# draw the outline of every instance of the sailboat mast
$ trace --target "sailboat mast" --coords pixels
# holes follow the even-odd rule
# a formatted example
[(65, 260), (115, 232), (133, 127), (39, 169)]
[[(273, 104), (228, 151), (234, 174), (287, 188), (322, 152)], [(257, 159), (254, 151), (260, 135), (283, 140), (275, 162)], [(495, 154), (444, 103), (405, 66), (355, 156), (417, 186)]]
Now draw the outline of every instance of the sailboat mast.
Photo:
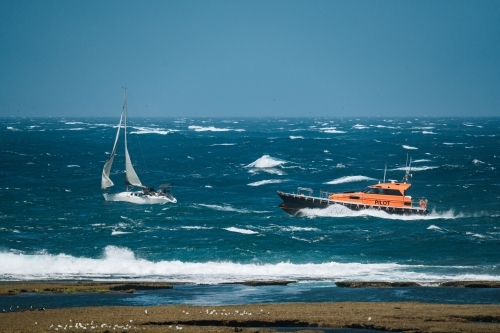
[[(124, 136), (125, 152), (125, 156), (127, 153), (127, 110), (126, 91), (128, 89), (124, 88), (124, 102), (123, 106), (124, 122)], [(127, 180), (126, 183), (126, 191), (129, 191), (129, 186)], [(127, 169), (127, 160), (125, 160), (125, 169)]]

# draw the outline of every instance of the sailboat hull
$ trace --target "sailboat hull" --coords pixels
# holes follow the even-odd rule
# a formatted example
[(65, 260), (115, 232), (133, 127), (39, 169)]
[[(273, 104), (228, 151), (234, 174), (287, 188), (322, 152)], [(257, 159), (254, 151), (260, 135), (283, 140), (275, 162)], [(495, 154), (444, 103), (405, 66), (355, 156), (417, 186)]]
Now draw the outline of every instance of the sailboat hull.
[(174, 197), (170, 196), (151, 194), (145, 194), (141, 191), (134, 191), (136, 192), (129, 191), (124, 192), (116, 193), (111, 194), (109, 193), (102, 193), (106, 201), (119, 201), (132, 203), (137, 204), (158, 204), (175, 203), (178, 201)]

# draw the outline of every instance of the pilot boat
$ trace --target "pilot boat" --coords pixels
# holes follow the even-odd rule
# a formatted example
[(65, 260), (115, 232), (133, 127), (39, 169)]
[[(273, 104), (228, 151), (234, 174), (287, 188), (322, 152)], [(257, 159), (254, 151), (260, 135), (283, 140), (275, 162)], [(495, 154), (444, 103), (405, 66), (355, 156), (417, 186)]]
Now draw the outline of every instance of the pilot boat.
[(279, 206), (283, 210), (292, 215), (301, 215), (301, 210), (305, 208), (317, 208), (321, 209), (326, 208), (332, 205), (339, 205), (344, 206), (352, 210), (362, 210), (367, 209), (384, 211), (391, 214), (414, 215), (427, 215), (427, 199), (420, 199), (415, 206), (411, 196), (407, 195), (407, 191), (411, 186), (409, 181), (411, 166), (411, 160), (410, 165), (407, 169), (405, 176), (401, 182), (392, 181), (386, 182), (384, 172), (384, 181), (380, 183), (372, 185), (361, 191), (348, 191), (341, 193), (331, 193), (320, 189), (320, 196), (313, 196), (313, 189), (307, 188), (299, 187), (296, 193), (286, 193), (279, 190), (277, 193), (283, 201)]

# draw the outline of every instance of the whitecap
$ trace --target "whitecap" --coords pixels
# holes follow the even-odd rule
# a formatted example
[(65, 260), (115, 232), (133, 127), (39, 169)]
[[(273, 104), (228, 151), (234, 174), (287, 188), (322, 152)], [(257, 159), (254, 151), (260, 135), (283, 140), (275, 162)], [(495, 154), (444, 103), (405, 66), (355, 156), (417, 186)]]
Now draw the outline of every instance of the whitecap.
[(479, 160), (475, 159), (472, 161), (472, 162), (477, 165), (480, 164), (485, 164), (485, 163)]
[(353, 126), (352, 127), (352, 128), (357, 129), (368, 129), (369, 127), (363, 125), (357, 124)]
[(324, 183), (325, 184), (331, 184), (331, 185), (344, 183), (355, 182), (363, 181), (376, 180), (373, 178), (368, 177), (364, 176), (359, 176), (347, 176), (341, 177), (331, 181)]
[(233, 146), (237, 144), (233, 143), (223, 143), (221, 144), (213, 144), (209, 146)]
[(13, 131), (22, 131), (19, 129), (15, 128), (11, 126), (8, 126), (7, 129)]
[(272, 157), (268, 155), (263, 155), (262, 157), (251, 163), (246, 166), (246, 168), (272, 168), (283, 165), (284, 164), (288, 162), (281, 160)]
[(339, 134), (346, 133), (345, 131), (333, 130), (326, 130), (328, 131), (324, 131), (324, 133), (335, 134)]
[(166, 135), (175, 131), (178, 131), (176, 130), (167, 130), (158, 128), (138, 127), (132, 127), (136, 130), (131, 131), (130, 134), (153, 134)]
[(289, 231), (293, 232), (298, 231), (319, 231), (319, 229), (318, 228), (310, 227), (302, 227), (291, 226), (287, 227), (283, 227), (282, 230), (285, 231)]
[(258, 234), (258, 232), (246, 229), (243, 229), (234, 227), (231, 227), (227, 228), (222, 228), (225, 230), (232, 232), (244, 234)]
[(213, 227), (199, 226), (182, 226), (179, 228), (183, 229), (192, 230), (209, 230), (213, 229)]
[(272, 179), (268, 179), (270, 180), (264, 180), (251, 183), (250, 183), (246, 185), (253, 186), (259, 186), (268, 184), (281, 183), (287, 180)]
[(479, 234), (470, 232), (466, 232), (466, 235), (468, 235), (478, 238), (486, 238), (486, 236)]
[(217, 128), (213, 126), (209, 126), (207, 127), (191, 125), (192, 126), (188, 126), (188, 129), (195, 130), (193, 131), (200, 132), (208, 131), (217, 132), (222, 132), (233, 131), (240, 132), (245, 131), (244, 129), (240, 129), (222, 128)]
[(113, 230), (111, 234), (112, 236), (125, 234), (129, 234), (132, 232), (128, 232)]
[(245, 213), (249, 213), (251, 212), (245, 209), (239, 209), (235, 208), (230, 205), (224, 205), (224, 206), (212, 204), (198, 204), (198, 206), (200, 206), (212, 209), (214, 210), (232, 212)]
[(304, 137), (302, 136), (289, 136), (289, 138), (293, 140), (296, 139), (304, 139)]
[(435, 225), (431, 225), (426, 229), (429, 230), (443, 231), (441, 228)]
[[(431, 166), (413, 167), (412, 165), (411, 170), (412, 171), (422, 171), (434, 169), (438, 168), (438, 166)], [(408, 167), (402, 167), (393, 169), (391, 170), (395, 171), (404, 171), (408, 170)]]
[(78, 165), (67, 165), (68, 168), (80, 168), (80, 166)]
[(418, 148), (406, 145), (402, 145), (403, 148), (409, 150), (417, 150)]

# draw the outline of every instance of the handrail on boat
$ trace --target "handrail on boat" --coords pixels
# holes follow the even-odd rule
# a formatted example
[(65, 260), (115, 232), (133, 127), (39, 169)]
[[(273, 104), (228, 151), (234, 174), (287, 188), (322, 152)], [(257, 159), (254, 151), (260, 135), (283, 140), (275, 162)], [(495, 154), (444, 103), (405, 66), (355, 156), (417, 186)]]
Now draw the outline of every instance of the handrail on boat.
[(309, 196), (311, 196), (313, 192), (313, 189), (310, 188), (298, 187), (297, 192), (298, 195), (301, 195), (302, 194), (301, 191), (305, 191), (309, 192)]
[(330, 194), (331, 193), (325, 190), (320, 189), (320, 197), (322, 198), (329, 199)]

